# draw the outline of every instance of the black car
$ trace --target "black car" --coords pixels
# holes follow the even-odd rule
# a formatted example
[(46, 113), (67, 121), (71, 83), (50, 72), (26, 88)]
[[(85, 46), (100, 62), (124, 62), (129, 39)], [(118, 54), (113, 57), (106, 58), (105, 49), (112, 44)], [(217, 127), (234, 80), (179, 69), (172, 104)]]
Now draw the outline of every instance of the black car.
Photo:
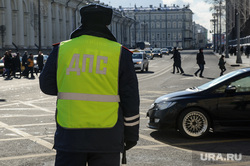
[(148, 127), (154, 129), (164, 129), (173, 128), (179, 131), (184, 135), (188, 137), (197, 138), (205, 136), (210, 131), (246, 130), (250, 130), (250, 68), (244, 68), (231, 72), (198, 87), (193, 87), (185, 90), (167, 94), (156, 99), (147, 113), (149, 120)]

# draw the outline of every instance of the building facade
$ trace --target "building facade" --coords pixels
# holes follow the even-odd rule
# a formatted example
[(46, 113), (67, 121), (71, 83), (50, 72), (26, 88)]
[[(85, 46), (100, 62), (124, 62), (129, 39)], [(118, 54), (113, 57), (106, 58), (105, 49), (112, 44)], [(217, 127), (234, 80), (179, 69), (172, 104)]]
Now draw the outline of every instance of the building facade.
[(206, 48), (208, 42), (208, 38), (207, 36), (208, 34), (208, 30), (204, 27), (202, 25), (196, 24), (194, 21), (193, 24), (193, 42), (194, 48), (198, 49), (199, 48)]
[(135, 22), (132, 26), (132, 33), (131, 42), (135, 47), (135, 43), (140, 42), (146, 41), (150, 43), (152, 47), (156, 47), (163, 48), (167, 46), (172, 46), (181, 47), (185, 49), (192, 48), (193, 46), (193, 34), (192, 29), (193, 16), (192, 18), (193, 13), (188, 6), (179, 7), (175, 5), (171, 6), (163, 5), (165, 6), (154, 7), (151, 5), (148, 7), (125, 7), (127, 8), (120, 7), (119, 10), (127, 14), (126, 15), (130, 17), (134, 17)]
[[(1, 35), (0, 46), (2, 55), (4, 50), (13, 49), (21, 52), (25, 50), (36, 51), (37, 54), (39, 48), (47, 53), (51, 50), (52, 44), (68, 39), (72, 31), (81, 25), (80, 20), (80, 14), (79, 9), (83, 6), (87, 4), (92, 2), (99, 3), (99, 1), (89, 0), (0, 0), (0, 31)], [(114, 13), (112, 22), (109, 27), (114, 35), (120, 43), (129, 46), (131, 45), (130, 40), (130, 28), (134, 21), (133, 19), (126, 17), (123, 13), (119, 11), (114, 9)]]
[[(249, 30), (250, 22), (250, 1), (248, 0), (240, 0), (236, 1), (232, 0), (225, 0), (226, 2), (226, 8), (227, 24), (229, 39), (230, 40), (234, 42), (231, 42), (232, 45), (236, 44), (237, 34), (237, 27), (241, 28), (240, 29), (240, 38), (250, 38), (250, 28)], [(237, 21), (237, 17), (238, 13), (240, 18), (239, 22), (239, 26), (238, 27)], [(250, 39), (246, 42), (250, 43)]]

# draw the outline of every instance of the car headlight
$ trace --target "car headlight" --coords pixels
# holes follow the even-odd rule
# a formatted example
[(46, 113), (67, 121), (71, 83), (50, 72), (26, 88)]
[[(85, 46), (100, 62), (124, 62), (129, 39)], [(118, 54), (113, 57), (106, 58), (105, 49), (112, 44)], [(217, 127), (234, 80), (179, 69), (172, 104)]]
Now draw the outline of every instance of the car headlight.
[(174, 105), (176, 102), (172, 102), (164, 101), (163, 102), (157, 103), (157, 107), (159, 110), (163, 110), (168, 108)]
[(137, 63), (137, 64), (141, 64), (143, 62), (140, 61), (138, 62)]

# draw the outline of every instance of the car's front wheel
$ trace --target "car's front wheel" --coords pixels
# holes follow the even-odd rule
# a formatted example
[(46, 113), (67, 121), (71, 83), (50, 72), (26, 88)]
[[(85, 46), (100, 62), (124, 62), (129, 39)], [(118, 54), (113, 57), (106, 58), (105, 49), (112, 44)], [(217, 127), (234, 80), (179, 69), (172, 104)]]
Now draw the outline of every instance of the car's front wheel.
[(184, 111), (180, 116), (178, 120), (178, 127), (180, 132), (185, 136), (192, 138), (199, 138), (204, 136), (209, 132), (210, 126), (210, 121), (209, 117), (203, 110), (195, 108), (196, 109), (189, 109)]

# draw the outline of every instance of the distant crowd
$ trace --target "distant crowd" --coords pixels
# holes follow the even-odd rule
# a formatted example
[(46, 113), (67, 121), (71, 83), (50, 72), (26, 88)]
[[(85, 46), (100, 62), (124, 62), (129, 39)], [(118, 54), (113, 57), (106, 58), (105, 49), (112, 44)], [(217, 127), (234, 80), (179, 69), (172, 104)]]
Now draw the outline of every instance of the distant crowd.
[[(1, 59), (2, 60), (4, 65), (3, 70), (2, 76), (6, 79), (18, 78), (22, 78), (21, 77), (34, 79), (34, 73), (35, 71), (36, 75), (41, 71), (42, 71), (44, 64), (44, 59), (43, 54), (40, 50), (36, 59), (34, 63), (34, 57), (33, 53), (28, 54), (28, 53), (26, 50), (21, 56), (19, 52), (14, 53), (13, 54), (11, 50), (8, 51), (6, 51)], [(29, 76), (30, 74), (30, 78)]]

